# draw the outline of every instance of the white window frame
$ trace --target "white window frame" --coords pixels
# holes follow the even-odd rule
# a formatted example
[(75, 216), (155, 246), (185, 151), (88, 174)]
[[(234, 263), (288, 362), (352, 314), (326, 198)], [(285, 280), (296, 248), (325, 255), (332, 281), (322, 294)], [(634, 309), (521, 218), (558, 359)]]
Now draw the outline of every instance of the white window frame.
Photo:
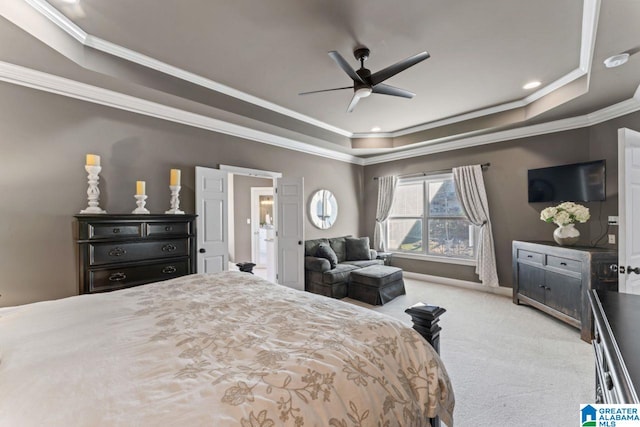
[[(428, 182), (446, 179), (453, 179), (453, 173), (445, 173), (408, 178), (400, 178), (397, 185), (399, 186), (409, 184), (422, 183), (423, 187), (424, 201), (423, 213), (422, 216), (410, 217), (411, 216), (396, 218), (417, 219), (421, 219), (423, 223), (422, 231), (423, 235), (423, 241), (428, 243), (428, 222), (429, 218)], [(453, 256), (434, 254), (428, 254), (426, 251), (426, 245), (424, 245), (424, 253), (407, 252), (388, 249), (388, 251), (392, 253), (395, 258), (401, 258), (421, 260), (461, 265), (476, 266), (476, 262), (475, 257), (468, 258), (464, 258)], [(384, 235), (387, 243), (389, 240), (389, 230), (387, 226), (387, 221), (384, 222)], [(478, 243), (478, 227), (475, 227), (475, 232), (474, 241)], [(457, 219), (460, 217), (432, 217), (440, 219)], [(477, 247), (474, 247), (474, 255)], [(395, 218), (391, 216), (387, 219)]]

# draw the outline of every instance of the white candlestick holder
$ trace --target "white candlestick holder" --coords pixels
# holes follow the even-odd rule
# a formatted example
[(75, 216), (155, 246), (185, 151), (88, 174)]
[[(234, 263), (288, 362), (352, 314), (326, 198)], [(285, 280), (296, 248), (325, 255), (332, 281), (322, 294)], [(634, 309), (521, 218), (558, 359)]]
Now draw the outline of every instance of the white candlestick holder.
[(168, 187), (171, 189), (170, 210), (164, 212), (167, 214), (184, 214), (185, 212), (180, 210), (179, 207), (180, 202), (179, 197), (179, 193), (182, 186), (176, 185), (176, 186), (172, 185)]
[(146, 203), (147, 195), (141, 195), (137, 194), (133, 196), (137, 199), (136, 200), (137, 208), (132, 211), (133, 214), (149, 214), (150, 212), (149, 210), (145, 208)]
[(85, 169), (88, 174), (88, 188), (87, 192), (88, 200), (88, 207), (85, 209), (80, 211), (81, 214), (104, 214), (107, 212), (99, 207), (99, 199), (100, 191), (98, 186), (99, 178), (99, 174), (101, 170), (100, 166), (85, 165)]

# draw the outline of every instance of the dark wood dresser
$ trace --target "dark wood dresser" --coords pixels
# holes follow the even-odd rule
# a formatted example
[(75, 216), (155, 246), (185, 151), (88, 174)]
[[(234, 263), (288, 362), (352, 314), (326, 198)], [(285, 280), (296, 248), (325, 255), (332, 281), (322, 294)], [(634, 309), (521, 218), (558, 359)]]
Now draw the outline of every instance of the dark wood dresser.
[(177, 277), (196, 272), (196, 248), (195, 215), (143, 215), (123, 214), (117, 215), (105, 214), (103, 215), (75, 215), (75, 234), (78, 247), (80, 293), (84, 294), (114, 290)]
[(592, 343), (594, 348), (596, 367), (596, 403), (613, 404), (640, 404), (638, 395), (640, 382), (640, 296), (599, 290), (595, 290), (589, 293), (591, 309), (594, 315), (594, 338)]
[[(580, 329), (580, 337), (587, 342), (592, 342), (593, 319), (589, 304), (588, 292), (592, 289), (602, 289), (616, 292), (618, 288), (617, 265), (617, 251), (602, 248), (580, 247), (562, 247), (553, 242), (536, 242), (514, 241), (512, 245), (513, 275), (513, 302), (517, 304), (524, 303), (534, 307)], [(616, 268), (612, 269), (613, 264)]]

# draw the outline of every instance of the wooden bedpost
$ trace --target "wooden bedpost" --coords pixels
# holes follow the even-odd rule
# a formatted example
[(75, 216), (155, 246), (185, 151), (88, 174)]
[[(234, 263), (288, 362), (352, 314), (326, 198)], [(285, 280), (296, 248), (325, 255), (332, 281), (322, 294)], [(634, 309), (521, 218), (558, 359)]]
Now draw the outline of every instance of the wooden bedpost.
[(438, 324), (441, 315), (447, 311), (443, 308), (438, 306), (430, 305), (420, 302), (405, 310), (405, 312), (411, 316), (414, 324), (413, 328), (422, 335), (437, 352), (440, 353), (439, 342), (439, 336), (441, 328)]
[[(410, 315), (414, 324), (413, 328), (424, 337), (429, 344), (433, 347), (438, 354), (440, 353), (440, 345), (439, 335), (442, 328), (438, 325), (440, 316), (447, 311), (443, 307), (430, 305), (420, 302), (405, 310), (405, 313)], [(441, 425), (439, 417), (429, 419), (431, 427), (440, 427)]]

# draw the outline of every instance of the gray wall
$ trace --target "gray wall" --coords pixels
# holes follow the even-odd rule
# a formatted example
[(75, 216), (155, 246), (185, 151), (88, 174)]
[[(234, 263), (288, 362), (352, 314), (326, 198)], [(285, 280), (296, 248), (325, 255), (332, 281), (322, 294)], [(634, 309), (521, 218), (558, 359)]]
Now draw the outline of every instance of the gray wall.
[[(148, 208), (153, 212), (162, 212), (168, 208), (169, 194), (167, 183), (170, 168), (182, 168), (181, 207), (187, 212), (194, 212), (194, 166), (216, 167), (223, 164), (282, 172), (286, 176), (303, 176), (305, 180), (305, 201), (307, 205), (314, 191), (324, 187), (335, 193), (340, 209), (336, 224), (329, 230), (318, 230), (305, 216), (306, 239), (353, 234), (372, 236), (377, 192), (374, 176), (434, 170), (467, 164), (492, 162), (485, 176), (495, 236), (499, 278), (502, 286), (511, 286), (511, 240), (550, 240), (553, 226), (538, 220), (539, 212), (547, 204), (528, 204), (526, 197), (526, 169), (603, 158), (607, 160), (607, 202), (589, 204), (593, 218), (588, 224), (579, 225), (584, 245), (606, 230), (606, 216), (617, 214), (617, 129), (622, 126), (640, 130), (640, 112), (587, 128), (516, 140), (364, 167), (349, 164), (176, 124), (0, 82), (0, 126), (2, 133), (0, 144), (0, 239), (3, 243), (0, 259), (0, 307), (77, 294), (76, 257), (72, 234), (73, 216), (86, 206), (86, 173), (83, 167), (86, 153), (102, 155), (101, 205), (111, 213), (129, 213), (135, 206), (133, 197), (136, 180), (147, 180)], [(472, 267), (395, 258), (394, 263), (405, 270), (467, 280), (477, 280)], [(601, 222), (597, 218), (601, 207)]]
[[(372, 177), (443, 169), (463, 165), (490, 162), (491, 166), (484, 174), (495, 240), (498, 273), (501, 286), (512, 286), (511, 245), (512, 240), (552, 240), (553, 225), (542, 222), (539, 218), (539, 211), (553, 203), (527, 203), (527, 169), (592, 160), (606, 159), (607, 169), (607, 201), (586, 203), (590, 209), (592, 217), (588, 223), (576, 226), (581, 232), (580, 245), (589, 245), (607, 231), (606, 221), (608, 215), (617, 215), (618, 210), (617, 159), (617, 128), (624, 127), (640, 130), (640, 113), (634, 113), (592, 127), (532, 137), (374, 165), (366, 166), (364, 174), (364, 204), (361, 234), (372, 236), (375, 219), (375, 211), (377, 196), (377, 183)], [(472, 281), (478, 281), (473, 267), (405, 259), (394, 257), (393, 264), (408, 271)], [(616, 245), (608, 245), (606, 235), (599, 245), (615, 249)], [(608, 231), (617, 237), (617, 226)]]
[(252, 257), (251, 249), (251, 241), (252, 237), (251, 230), (251, 224), (247, 224), (247, 218), (251, 219), (251, 187), (273, 187), (273, 181), (268, 179), (237, 175), (234, 175), (234, 214), (235, 220), (234, 233), (235, 249), (234, 258), (235, 262), (247, 261), (251, 261)]
[(0, 195), (0, 240), (3, 244), (0, 256), (0, 307), (73, 295), (77, 294), (76, 257), (72, 233), (73, 216), (86, 206), (87, 177), (84, 170), (85, 154), (94, 153), (102, 156), (101, 191), (100, 205), (110, 213), (130, 213), (135, 207), (135, 180), (147, 181), (148, 207), (151, 212), (164, 212), (169, 206), (169, 168), (182, 168), (181, 208), (189, 213), (194, 212), (194, 166), (217, 167), (221, 164), (283, 172), (284, 176), (305, 177), (305, 201), (320, 186), (334, 191), (340, 204), (340, 216), (335, 226), (329, 231), (317, 230), (307, 219), (305, 228), (306, 238), (357, 233), (360, 218), (362, 167), (185, 126), (0, 82)]

